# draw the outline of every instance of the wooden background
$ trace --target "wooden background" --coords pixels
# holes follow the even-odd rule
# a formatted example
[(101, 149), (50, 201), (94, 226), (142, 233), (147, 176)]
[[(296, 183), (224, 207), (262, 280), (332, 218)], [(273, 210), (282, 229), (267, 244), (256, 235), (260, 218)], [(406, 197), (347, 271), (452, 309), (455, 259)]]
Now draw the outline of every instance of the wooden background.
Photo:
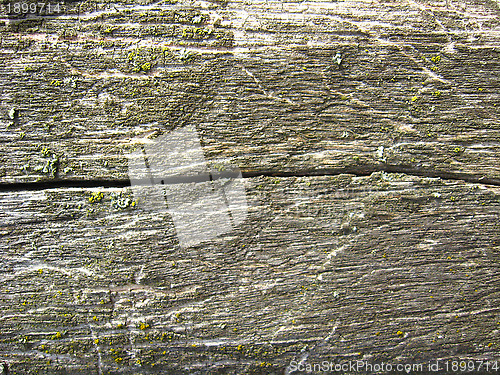
[[(497, 0), (313, 1), (166, 1), (106, 2), (92, 0), (63, 3), (60, 14), (40, 17), (5, 17), (0, 22), (0, 247), (0, 370), (5, 374), (298, 374), (290, 363), (365, 361), (369, 363), (424, 364), (437, 360), (500, 361), (500, 186), (500, 6)], [(170, 216), (137, 206), (117, 207), (117, 199), (130, 197), (126, 154), (138, 146), (185, 125), (196, 125), (206, 157), (215, 164), (225, 159), (243, 170), (249, 207), (248, 219), (229, 234), (187, 249), (180, 248)]]

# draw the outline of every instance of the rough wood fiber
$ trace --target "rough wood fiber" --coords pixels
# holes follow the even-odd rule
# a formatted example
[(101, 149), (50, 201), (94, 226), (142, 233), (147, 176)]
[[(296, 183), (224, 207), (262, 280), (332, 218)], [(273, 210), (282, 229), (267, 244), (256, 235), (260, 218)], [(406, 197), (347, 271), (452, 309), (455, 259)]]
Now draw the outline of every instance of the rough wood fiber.
[(233, 232), (187, 250), (179, 247), (172, 221), (166, 214), (146, 212), (141, 206), (118, 209), (112, 194), (130, 195), (130, 189), (99, 189), (105, 197), (91, 204), (89, 189), (24, 190), (20, 182), (79, 180), (127, 180), (126, 152), (168, 131), (192, 124), (198, 129), (207, 159), (227, 159), (250, 175), (261, 172), (307, 174), (341, 171), (404, 170), (411, 174), (461, 176), (471, 181), (500, 179), (498, 110), (500, 9), (497, 1), (221, 1), (169, 1), (157, 2), (70, 2), (57, 18), (0, 20), (0, 184), (0, 207), (0, 374), (59, 374), (292, 373), (291, 361), (340, 363), (351, 360), (423, 365), (434, 359), (499, 360), (499, 189), (486, 185), (378, 172), (368, 176), (261, 177), (248, 179), (249, 218)]
[[(273, 170), (290, 171), (330, 168), (343, 170), (383, 168), (385, 164), (404, 166), (413, 170), (436, 170), (499, 178), (498, 82), (499, 78), (499, 8), (496, 2), (308, 2), (181, 2), (143, 5), (74, 3), (64, 15), (37, 22), (26, 20), (7, 21), (1, 29), (2, 70), (1, 74), (2, 116), (1, 181), (10, 182), (58, 178), (84, 179), (103, 178), (128, 178), (125, 154), (137, 143), (188, 123), (198, 128), (208, 157), (229, 158), (245, 171)], [(40, 152), (46, 146), (51, 153), (43, 157)]]
[(48, 190), (35, 193), (19, 192), (1, 195), (2, 273), (0, 288), (2, 306), (0, 346), (12, 374), (47, 373), (53, 374), (186, 373), (283, 373), (292, 360), (306, 359), (312, 363), (327, 360), (336, 363), (351, 360), (390, 361), (394, 363), (421, 363), (438, 358), (498, 359), (499, 349), (499, 239), (500, 190), (465, 183), (378, 173), (368, 177), (252, 178), (248, 183), (250, 218), (232, 233), (194, 248), (179, 248), (169, 218), (143, 211), (140, 206), (121, 210), (112, 207), (111, 190), (101, 190), (105, 196), (100, 202), (89, 203), (90, 190)]

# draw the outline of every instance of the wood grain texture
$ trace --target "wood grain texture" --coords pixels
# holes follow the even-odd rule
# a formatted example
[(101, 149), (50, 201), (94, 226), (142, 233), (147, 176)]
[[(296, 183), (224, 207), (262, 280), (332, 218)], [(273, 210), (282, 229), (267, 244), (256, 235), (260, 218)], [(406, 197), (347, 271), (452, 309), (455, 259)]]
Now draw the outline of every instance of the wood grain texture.
[[(500, 178), (499, 76), (500, 7), (497, 0), (430, 1), (175, 1), (100, 2), (92, 0), (68, 2), (60, 15), (40, 18), (1, 18), (0, 29), (0, 374), (294, 374), (293, 361), (312, 364), (327, 361), (338, 365), (359, 359), (370, 363), (425, 364), (435, 360), (500, 360), (499, 280), (500, 220)], [(121, 186), (128, 181), (126, 153), (186, 124), (196, 127), (209, 163), (229, 162), (244, 171), (250, 217), (233, 231), (193, 247), (181, 248), (171, 216), (164, 212), (150, 212), (141, 204), (119, 209), (115, 199), (132, 197), (130, 188), (70, 188), (72, 181)], [(90, 199), (95, 192), (103, 192), (103, 199)]]
[[(500, 69), (498, 5), (493, 1), (432, 3), (410, 1), (406, 3), (374, 2), (227, 2), (178, 2), (146, 5), (118, 3), (113, 7), (95, 3), (76, 3), (65, 15), (44, 20), (35, 26), (28, 20), (7, 21), (2, 28), (1, 117), (2, 146), (0, 153), (2, 182), (37, 181), (41, 179), (100, 179), (127, 178), (126, 153), (137, 144), (188, 123), (197, 127), (209, 158), (228, 158), (245, 171), (278, 170), (294, 171), (327, 168), (342, 170), (398, 165), (416, 170), (433, 170), (464, 173), (479, 177), (499, 178), (498, 73)], [(39, 154), (44, 147), (51, 151), (50, 156)], [(334, 62), (338, 52), (342, 63)]]
[(1, 350), (12, 374), (49, 373), (53, 374), (184, 373), (284, 373), (292, 361), (343, 363), (348, 360), (389, 361), (395, 363), (426, 363), (433, 359), (498, 359), (499, 239), (500, 190), (459, 182), (376, 173), (367, 177), (350, 176), (287, 178), (257, 178), (248, 180), (249, 219), (231, 233), (192, 248), (179, 248), (169, 215), (148, 212), (140, 208), (115, 209), (110, 194), (117, 189), (101, 189), (105, 197), (100, 202), (90, 203), (91, 191), (80, 189), (1, 194), (2, 275), (0, 279), (1, 305)]

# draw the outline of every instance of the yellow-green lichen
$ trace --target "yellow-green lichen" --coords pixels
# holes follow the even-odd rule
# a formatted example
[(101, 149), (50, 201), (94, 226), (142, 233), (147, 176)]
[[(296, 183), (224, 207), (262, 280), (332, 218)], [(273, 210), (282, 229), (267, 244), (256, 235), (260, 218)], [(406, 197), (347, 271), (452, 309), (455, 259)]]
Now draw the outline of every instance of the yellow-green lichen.
[(101, 192), (93, 192), (89, 198), (89, 202), (91, 203), (95, 203), (99, 202), (104, 198), (104, 194)]

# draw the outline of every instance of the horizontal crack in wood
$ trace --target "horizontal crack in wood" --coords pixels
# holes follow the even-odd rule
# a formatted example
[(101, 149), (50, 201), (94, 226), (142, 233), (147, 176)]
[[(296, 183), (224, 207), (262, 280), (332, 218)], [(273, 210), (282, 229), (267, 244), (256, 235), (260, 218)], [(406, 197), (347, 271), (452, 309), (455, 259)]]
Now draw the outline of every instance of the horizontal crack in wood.
[[(420, 169), (416, 169), (395, 165), (385, 165), (381, 166), (360, 166), (355, 168), (329, 169), (304, 170), (290, 171), (263, 170), (257, 171), (242, 171), (242, 178), (265, 177), (308, 177), (331, 176), (343, 174), (349, 174), (359, 176), (367, 176), (375, 172), (400, 173), (412, 176), (435, 178), (440, 178), (444, 180), (455, 180), (478, 184), (500, 186), (500, 179), (492, 178), (465, 173)], [(101, 179), (83, 180), (51, 180), (35, 182), (19, 183), (0, 183), (0, 192), (31, 190), (40, 190), (62, 188), (98, 188), (96, 187), (120, 188), (131, 186), (130, 180), (126, 179), (115, 179), (111, 180)], [(199, 182), (201, 176), (187, 176), (182, 178), (165, 179), (164, 184)]]

